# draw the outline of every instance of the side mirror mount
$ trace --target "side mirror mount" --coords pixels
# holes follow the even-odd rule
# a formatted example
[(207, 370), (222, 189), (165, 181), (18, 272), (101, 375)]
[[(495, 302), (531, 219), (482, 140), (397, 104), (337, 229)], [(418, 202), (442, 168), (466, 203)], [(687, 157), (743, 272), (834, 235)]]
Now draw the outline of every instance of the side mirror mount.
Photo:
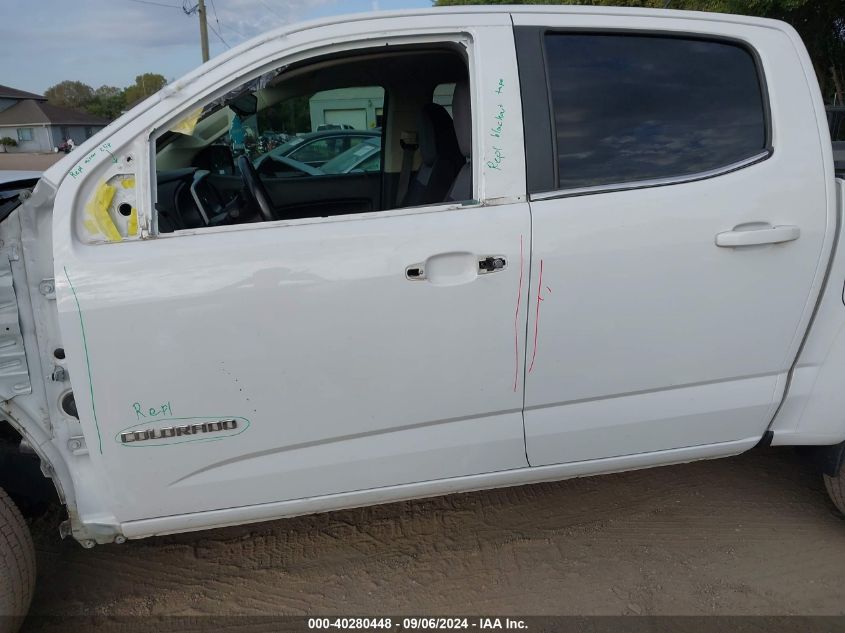
[(245, 118), (256, 114), (257, 110), (257, 104), (258, 100), (256, 94), (249, 92), (245, 92), (230, 100), (227, 105), (237, 114), (242, 118)]

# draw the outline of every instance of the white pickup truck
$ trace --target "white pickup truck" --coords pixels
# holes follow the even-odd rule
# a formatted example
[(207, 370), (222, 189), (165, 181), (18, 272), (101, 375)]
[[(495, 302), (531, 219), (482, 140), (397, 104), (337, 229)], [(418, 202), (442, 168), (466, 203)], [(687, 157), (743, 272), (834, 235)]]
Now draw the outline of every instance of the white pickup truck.
[[(314, 22), (273, 31), (212, 60), (134, 108), (44, 173), (34, 188), (0, 207), (0, 405), (5, 439), (36, 455), (69, 513), (62, 530), (85, 546), (419, 497), (735, 455), (760, 444), (815, 446), (834, 503), (845, 511), (845, 320), (842, 227), (845, 181), (837, 179), (823, 102), (808, 54), (793, 28), (777, 21), (702, 13), (582, 7), (512, 7), (385, 13)], [(0, 496), (0, 556), (5, 561), (0, 606), (5, 613), (24, 613), (32, 590), (34, 557), (24, 523), (5, 495)]]

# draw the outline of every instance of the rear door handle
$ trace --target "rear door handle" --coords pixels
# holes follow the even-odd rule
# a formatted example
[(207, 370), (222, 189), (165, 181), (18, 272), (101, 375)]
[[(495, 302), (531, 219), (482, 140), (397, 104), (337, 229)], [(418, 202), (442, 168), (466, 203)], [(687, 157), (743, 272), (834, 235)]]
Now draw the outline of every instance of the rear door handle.
[(736, 247), (783, 243), (796, 240), (800, 237), (800, 227), (791, 225), (782, 225), (757, 228), (737, 229), (717, 234), (715, 242), (718, 247)]

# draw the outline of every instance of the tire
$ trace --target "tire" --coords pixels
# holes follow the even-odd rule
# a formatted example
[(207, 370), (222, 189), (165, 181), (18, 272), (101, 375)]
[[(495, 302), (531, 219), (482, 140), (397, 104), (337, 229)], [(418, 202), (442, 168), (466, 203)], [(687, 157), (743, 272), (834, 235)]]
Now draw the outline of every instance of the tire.
[(14, 633), (18, 631), (28, 611), (34, 590), (36, 574), (36, 563), (34, 545), (28, 528), (19, 510), (4, 490), (0, 487), (0, 565), (2, 565), (2, 578), (0, 578), (0, 633)]
[(839, 512), (845, 515), (845, 463), (840, 468), (838, 474), (832, 477), (827, 475), (823, 476), (828, 494)]

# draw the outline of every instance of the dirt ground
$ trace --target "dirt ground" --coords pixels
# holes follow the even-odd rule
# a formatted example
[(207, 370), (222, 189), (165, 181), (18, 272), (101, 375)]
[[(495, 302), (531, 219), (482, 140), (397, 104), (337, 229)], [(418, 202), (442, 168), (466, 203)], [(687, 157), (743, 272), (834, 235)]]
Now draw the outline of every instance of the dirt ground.
[(41, 171), (45, 170), (66, 155), (63, 153), (51, 153), (47, 154), (25, 153), (16, 153), (0, 153), (0, 170)]
[(39, 572), (32, 613), (40, 615), (360, 614), (577, 614), (582, 615), (681, 614), (844, 615), (845, 521), (836, 513), (810, 463), (790, 449), (760, 449), (735, 458), (554, 483), (458, 495), (104, 546), (87, 551), (74, 542), (57, 540), (57, 512), (34, 523)]

